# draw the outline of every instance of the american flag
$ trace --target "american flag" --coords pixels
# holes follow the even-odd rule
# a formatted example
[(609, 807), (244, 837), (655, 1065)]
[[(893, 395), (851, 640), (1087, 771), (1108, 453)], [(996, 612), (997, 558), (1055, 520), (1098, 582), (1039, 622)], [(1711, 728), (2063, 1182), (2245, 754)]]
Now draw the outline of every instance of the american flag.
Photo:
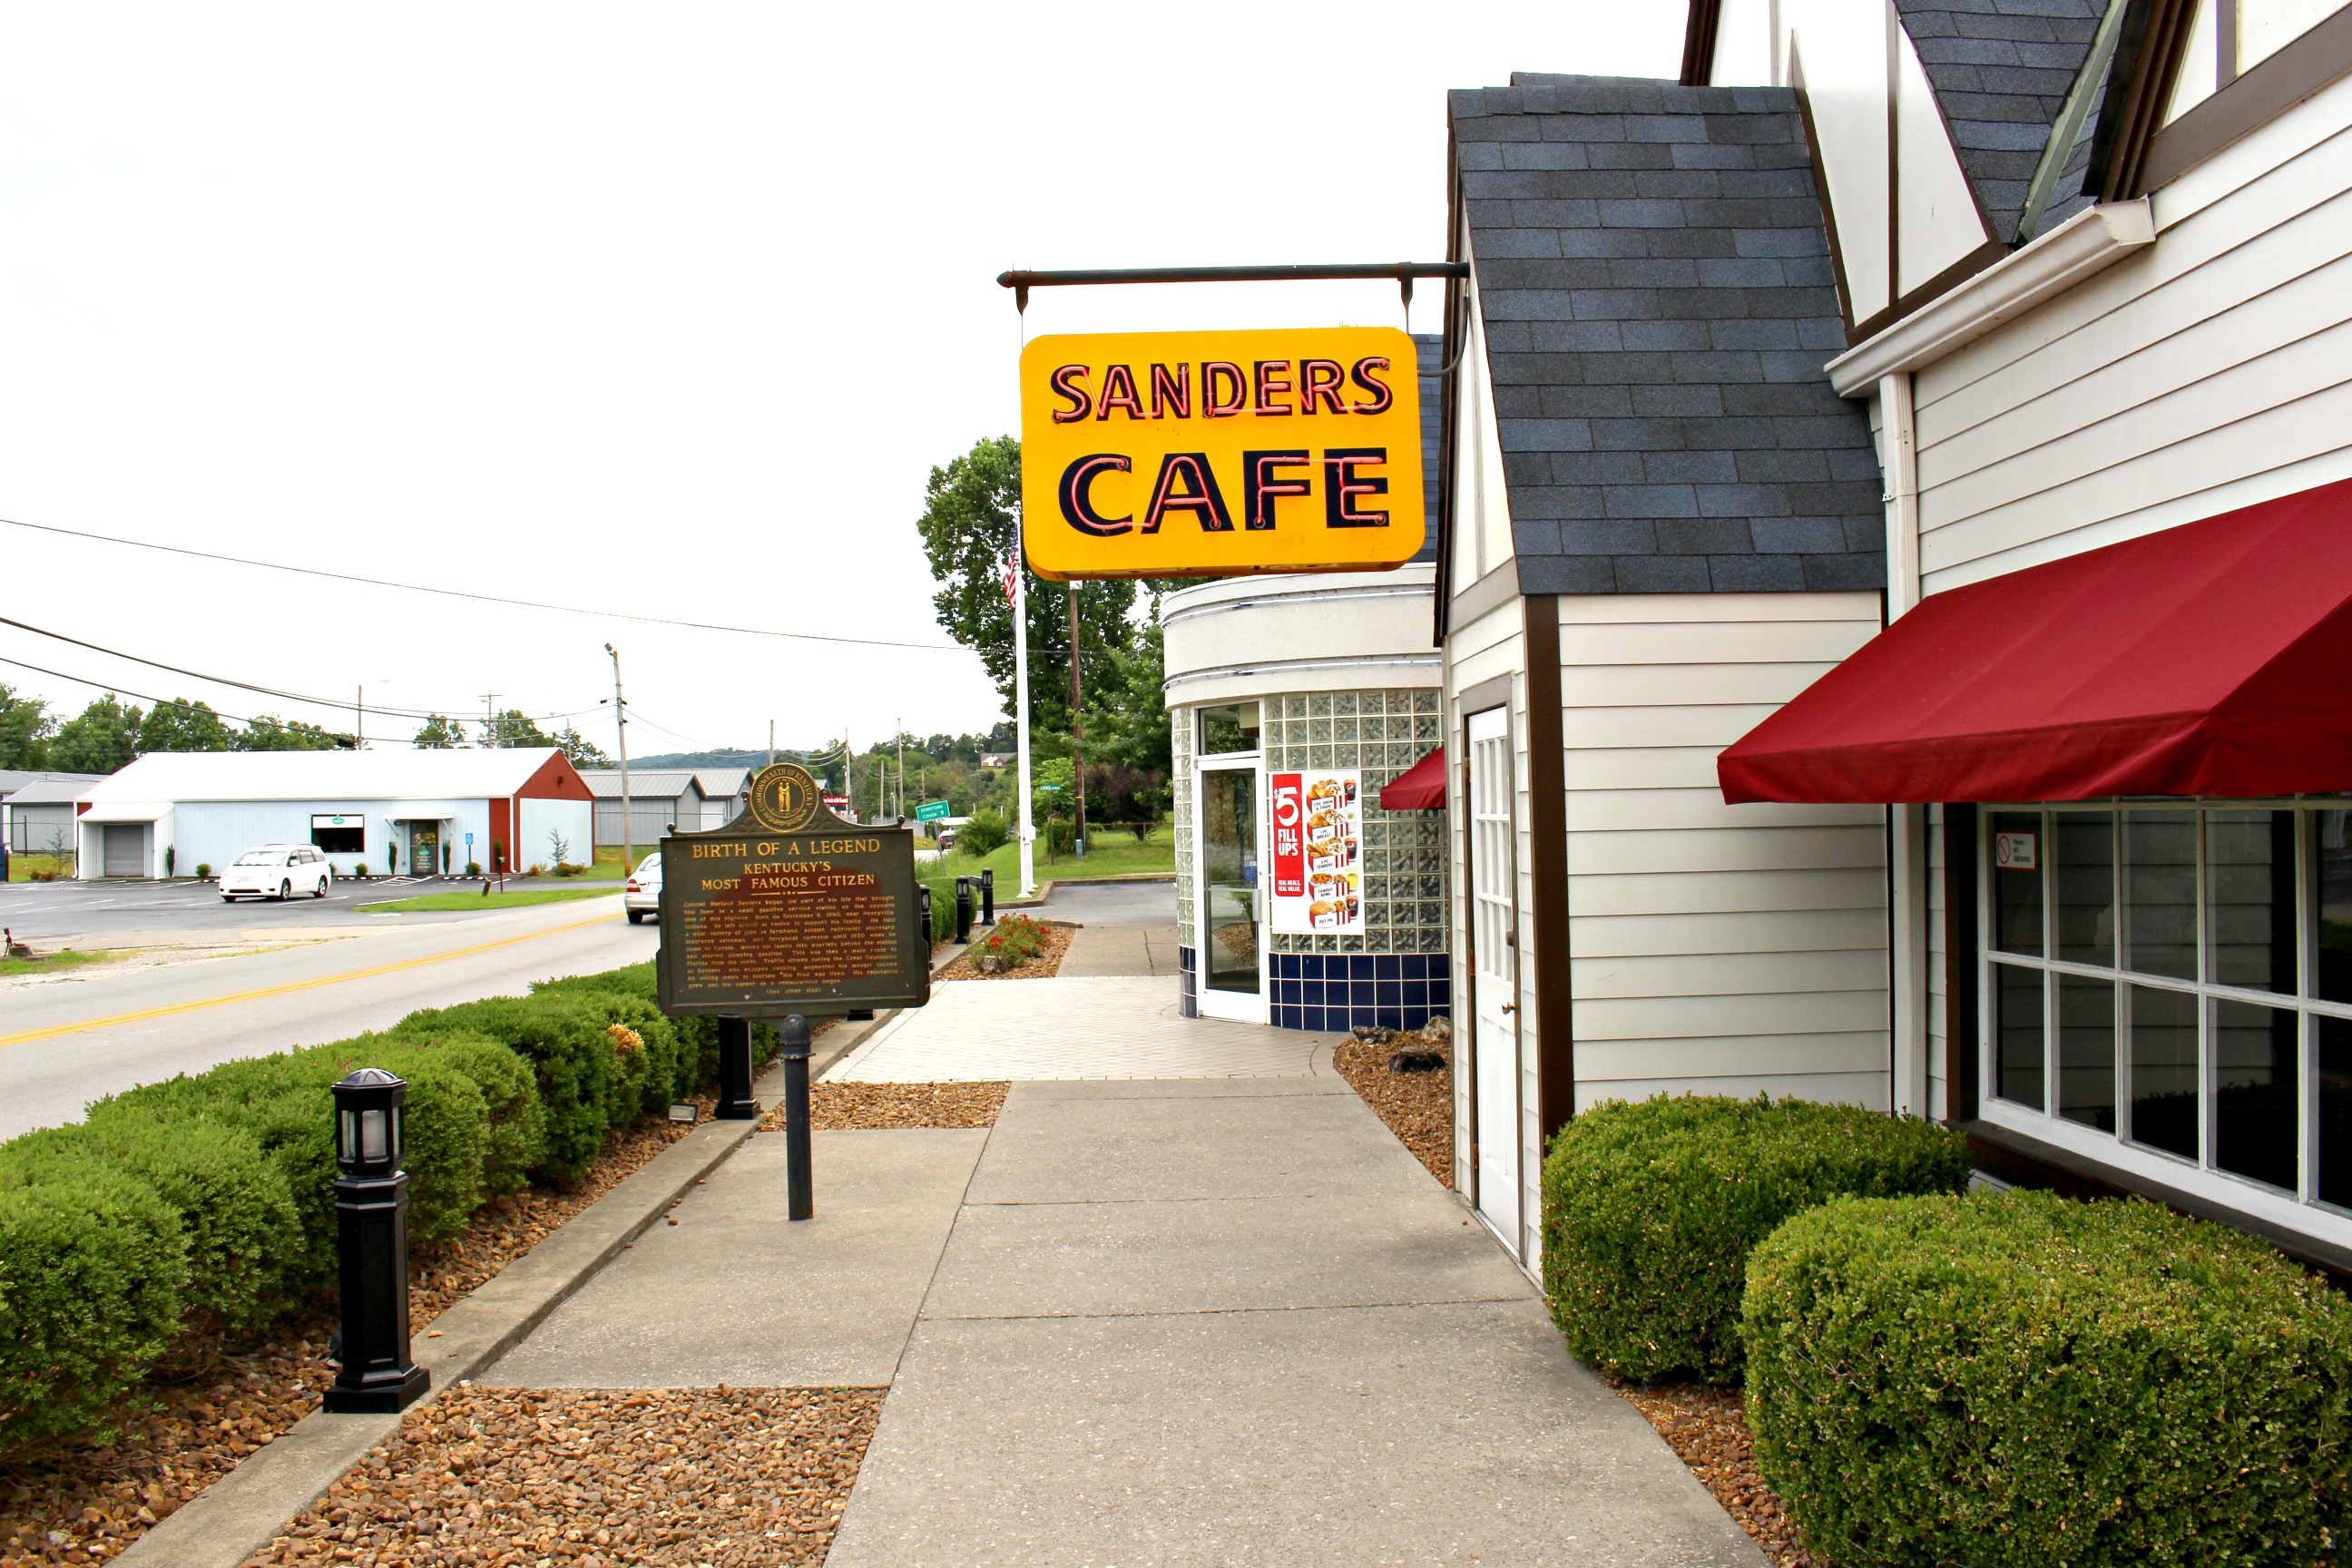
[(1018, 606), (1015, 561), (1008, 557), (1003, 565), (1003, 593), (1009, 606)]

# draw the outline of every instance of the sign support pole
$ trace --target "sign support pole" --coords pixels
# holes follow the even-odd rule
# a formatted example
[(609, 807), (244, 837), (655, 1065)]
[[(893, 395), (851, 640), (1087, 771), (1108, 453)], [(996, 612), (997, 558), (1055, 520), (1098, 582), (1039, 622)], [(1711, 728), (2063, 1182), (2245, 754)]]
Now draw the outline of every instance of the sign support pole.
[(782, 1055), (785, 1074), (786, 1145), (788, 1184), (788, 1218), (793, 1221), (809, 1220), (814, 1215), (810, 1074), (811, 1032), (807, 1016), (795, 1013), (782, 1019), (779, 1027)]
[(1022, 896), (1026, 898), (1035, 893), (1034, 843), (1035, 834), (1032, 819), (1032, 786), (1029, 686), (1026, 628), (1025, 563), (1017, 545), (1011, 570), (1013, 584), (1012, 598), (1016, 659), (1016, 716), (1019, 864)]

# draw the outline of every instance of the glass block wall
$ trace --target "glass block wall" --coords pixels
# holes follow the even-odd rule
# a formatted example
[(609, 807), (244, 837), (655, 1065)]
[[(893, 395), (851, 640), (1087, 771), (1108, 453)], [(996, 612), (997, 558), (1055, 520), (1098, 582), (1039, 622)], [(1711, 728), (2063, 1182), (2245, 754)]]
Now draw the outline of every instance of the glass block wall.
[[(1444, 811), (1387, 813), (1377, 805), (1379, 791), (1441, 742), (1440, 694), (1434, 689), (1388, 689), (1269, 695), (1262, 699), (1261, 760), (1263, 772), (1332, 767), (1360, 769), (1364, 804), (1363, 932), (1360, 935), (1269, 934), (1270, 1016), (1276, 1026), (1337, 1032), (1360, 1023), (1416, 1028), (1431, 1016), (1449, 1013), (1448, 842)], [(1187, 963), (1183, 1013), (1193, 1016), (1197, 996), (1190, 963), (1194, 938), (1192, 822), (1196, 710), (1171, 710), (1179, 927)]]

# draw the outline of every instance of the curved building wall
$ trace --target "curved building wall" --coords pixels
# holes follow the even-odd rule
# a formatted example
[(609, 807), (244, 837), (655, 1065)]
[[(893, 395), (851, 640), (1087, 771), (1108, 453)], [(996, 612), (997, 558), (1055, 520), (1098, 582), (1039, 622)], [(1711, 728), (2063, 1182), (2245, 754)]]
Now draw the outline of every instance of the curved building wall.
[(1198, 1014), (1198, 885), (1194, 808), (1203, 710), (1240, 701), (1258, 704), (1258, 790), (1262, 818), (1267, 773), (1318, 768), (1360, 769), (1363, 806), (1362, 933), (1350, 935), (1265, 934), (1263, 984), (1269, 1023), (1285, 1027), (1332, 1032), (1368, 1023), (1411, 1029), (1451, 1010), (1446, 892), (1449, 852), (1443, 811), (1386, 812), (1378, 805), (1379, 790), (1441, 742), (1440, 656), (1431, 645), (1432, 568), (1418, 563), (1391, 573), (1229, 579), (1179, 592), (1165, 602), (1167, 695), (1172, 729), (1179, 915), (1187, 1016)]

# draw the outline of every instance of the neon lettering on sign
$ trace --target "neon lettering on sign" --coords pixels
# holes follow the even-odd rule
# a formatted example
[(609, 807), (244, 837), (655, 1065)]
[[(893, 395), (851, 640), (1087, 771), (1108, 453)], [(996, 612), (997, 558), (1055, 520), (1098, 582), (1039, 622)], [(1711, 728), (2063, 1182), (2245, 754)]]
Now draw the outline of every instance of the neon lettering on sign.
[(1028, 344), (1022, 360), (1024, 551), (1033, 570), (1049, 579), (1390, 569), (1413, 557), (1424, 539), (1418, 377), (1412, 340), (1391, 328), (1331, 329), (1041, 337)]

